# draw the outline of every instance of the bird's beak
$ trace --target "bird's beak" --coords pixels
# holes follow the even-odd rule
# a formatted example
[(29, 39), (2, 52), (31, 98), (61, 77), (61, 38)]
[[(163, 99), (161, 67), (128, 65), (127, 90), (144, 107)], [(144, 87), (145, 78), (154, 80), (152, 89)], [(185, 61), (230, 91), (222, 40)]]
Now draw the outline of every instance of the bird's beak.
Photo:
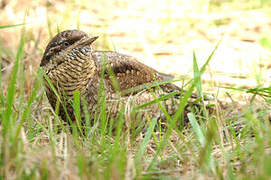
[(92, 37), (89, 37), (82, 39), (83, 40), (79, 43), (82, 45), (90, 45), (100, 36), (96, 36)]
[(80, 40), (77, 42), (73, 44), (66, 49), (66, 53), (69, 53), (73, 49), (80, 46), (91, 46), (91, 45), (98, 37), (99, 36), (96, 36), (92, 37), (85, 37)]

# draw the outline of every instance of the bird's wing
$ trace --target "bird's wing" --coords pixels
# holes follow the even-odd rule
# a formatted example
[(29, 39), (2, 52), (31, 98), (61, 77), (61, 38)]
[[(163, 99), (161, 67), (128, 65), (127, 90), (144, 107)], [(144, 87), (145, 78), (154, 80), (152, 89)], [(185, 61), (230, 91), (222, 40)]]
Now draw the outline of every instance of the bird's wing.
[[(174, 78), (173, 77), (173, 76), (162, 73), (160, 73), (154, 69), (140, 62), (135, 58), (131, 56), (126, 55), (111, 51), (95, 51), (91, 53), (94, 60), (96, 64), (97, 70), (97, 72), (101, 72), (103, 64), (103, 62), (106, 62), (106, 67), (110, 67), (115, 75), (119, 85), (120, 89), (123, 90), (129, 89), (140, 85), (157, 81), (166, 81)], [(107, 71), (104, 73), (108, 73)]]

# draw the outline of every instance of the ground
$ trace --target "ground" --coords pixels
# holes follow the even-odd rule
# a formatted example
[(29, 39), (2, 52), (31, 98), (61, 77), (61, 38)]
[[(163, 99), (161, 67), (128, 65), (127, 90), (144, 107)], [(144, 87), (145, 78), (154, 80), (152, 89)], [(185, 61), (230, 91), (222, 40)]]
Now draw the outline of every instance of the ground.
[[(0, 113), (2, 118), (0, 131), (1, 153), (0, 167), (2, 176), (11, 179), (21, 178), (68, 179), (87, 179), (91, 178), (116, 179), (170, 178), (181, 177), (185, 179), (252, 178), (267, 179), (271, 177), (270, 140), (270, 95), (271, 67), (270, 58), (271, 41), (270, 37), (271, 27), (271, 2), (267, 0), (233, 0), (149, 1), (108, 0), (78, 1), (50, 1), (2, 0), (0, 4), (0, 58), (2, 62), (1, 91), (1, 102)], [(162, 72), (174, 75), (178, 81), (175, 83), (182, 86), (182, 80), (188, 81), (193, 78), (193, 51), (198, 64), (201, 68), (214, 49), (218, 45), (201, 79), (203, 92), (214, 97), (216, 114), (202, 118), (209, 120), (198, 125), (191, 120), (191, 126), (181, 131), (175, 129), (168, 131), (162, 136), (151, 130), (133, 138), (128, 138), (127, 132), (111, 135), (94, 126), (86, 138), (76, 134), (72, 134), (63, 126), (59, 133), (57, 127), (60, 123), (47, 101), (41, 80), (37, 73), (42, 55), (47, 44), (56, 33), (67, 29), (80, 29), (91, 35), (100, 35), (95, 45), (96, 50), (114, 50), (137, 57), (140, 61)], [(5, 29), (6, 25), (18, 25)], [(255, 92), (261, 95), (254, 96)], [(18, 74), (15, 73), (18, 66)]]

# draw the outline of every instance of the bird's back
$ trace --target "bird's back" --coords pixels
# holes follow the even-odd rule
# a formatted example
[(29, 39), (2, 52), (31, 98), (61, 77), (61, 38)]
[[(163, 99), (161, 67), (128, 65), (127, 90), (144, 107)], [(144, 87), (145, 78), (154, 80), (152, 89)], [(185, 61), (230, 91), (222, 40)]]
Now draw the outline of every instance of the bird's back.
[[(99, 108), (98, 101), (99, 88), (102, 82), (104, 82), (104, 89), (107, 101), (108, 112), (110, 112), (110, 117), (115, 117), (122, 105), (128, 105), (131, 107), (138, 107), (149, 102), (173, 92), (177, 94), (181, 94), (181, 89), (177, 86), (171, 83), (163, 83), (163, 81), (167, 81), (173, 78), (173, 76), (161, 73), (150, 67), (140, 62), (134, 57), (111, 51), (95, 51), (91, 53), (93, 59), (96, 64), (97, 70), (94, 76), (88, 81), (86, 98), (89, 105), (89, 111), (94, 112)], [(151, 117), (163, 115), (157, 103), (153, 103), (145, 107), (150, 111), (145, 111), (145, 113), (139, 116), (148, 115)], [(164, 101), (167, 110), (173, 113), (180, 99), (173, 96)], [(104, 81), (101, 80), (101, 74), (103, 67), (103, 63), (105, 64), (104, 69)], [(159, 87), (155, 87), (155, 83), (162, 83)]]

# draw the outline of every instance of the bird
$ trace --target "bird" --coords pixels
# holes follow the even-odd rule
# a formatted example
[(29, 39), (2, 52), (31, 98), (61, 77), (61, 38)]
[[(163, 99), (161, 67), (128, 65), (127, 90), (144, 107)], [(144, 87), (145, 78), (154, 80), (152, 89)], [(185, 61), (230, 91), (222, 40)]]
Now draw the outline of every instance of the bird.
[[(93, 49), (93, 44), (98, 38), (98, 36), (90, 36), (86, 33), (80, 30), (65, 30), (54, 36), (47, 46), (41, 60), (40, 66), (44, 73), (44, 80), (46, 94), (50, 104), (55, 110), (58, 109), (60, 116), (64, 122), (74, 122), (78, 116), (76, 116), (73, 105), (73, 101), (75, 92), (79, 92), (81, 102), (80, 107), (81, 111), (80, 116), (84, 122), (85, 112), (83, 111), (84, 101), (91, 119), (93, 120), (94, 114), (99, 114), (101, 107), (100, 98), (104, 97), (106, 104), (106, 112), (111, 120), (116, 118), (122, 107), (130, 107), (127, 109), (145, 108), (145, 110), (137, 111), (133, 117), (139, 119), (139, 121), (147, 117), (165, 119), (165, 114), (161, 110), (161, 104), (159, 107), (159, 102), (164, 106), (169, 115), (173, 115), (177, 109), (180, 102), (180, 97), (184, 90), (171, 82), (173, 76), (159, 72), (139, 61), (137, 58), (114, 51), (98, 51)], [(102, 94), (100, 90), (103, 86)], [(169, 95), (169, 98), (163, 98)], [(155, 85), (160, 83), (160, 86)], [(157, 98), (162, 100), (157, 101)]]

